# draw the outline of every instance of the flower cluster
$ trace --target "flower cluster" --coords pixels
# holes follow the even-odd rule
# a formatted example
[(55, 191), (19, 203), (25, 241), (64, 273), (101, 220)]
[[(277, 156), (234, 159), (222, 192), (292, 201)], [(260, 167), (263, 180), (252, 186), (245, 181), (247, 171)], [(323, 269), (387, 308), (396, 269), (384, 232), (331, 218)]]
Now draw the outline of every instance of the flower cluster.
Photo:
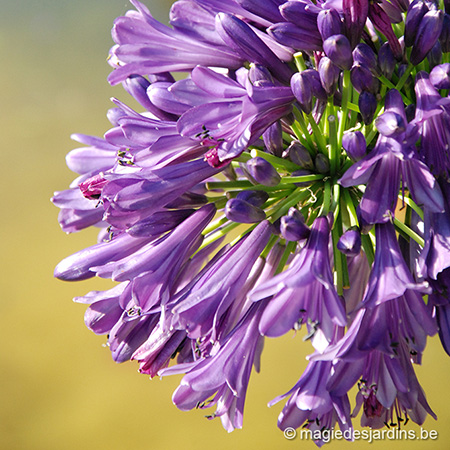
[[(429, 414), (435, 418), (413, 369), (421, 361), (428, 337), (438, 333), (447, 354), (450, 350), (450, 2), (433, 0), (323, 0), (179, 0), (172, 5), (169, 27), (158, 22), (141, 2), (130, 0), (136, 9), (115, 20), (109, 62), (113, 69), (108, 82), (119, 84), (143, 107), (139, 113), (117, 99), (108, 114), (112, 127), (102, 138), (73, 135), (84, 146), (68, 153), (67, 165), (80, 175), (67, 190), (56, 193), (52, 202), (61, 209), (59, 219), (62, 229), (70, 234), (94, 225), (100, 229), (98, 243), (63, 260), (56, 268), (55, 277), (70, 281), (98, 276), (118, 282), (109, 290), (91, 292), (75, 300), (88, 304), (84, 322), (96, 334), (105, 334), (114, 361), (137, 360), (144, 375), (185, 374), (172, 400), (182, 410), (217, 407), (208, 418), (219, 417), (227, 431), (242, 427), (245, 397), (252, 369), (258, 370), (264, 339), (299, 330), (314, 348), (307, 368), (290, 391), (274, 401), (289, 397), (278, 421), (279, 428), (306, 426), (311, 429), (349, 429), (362, 406), (362, 425), (377, 428), (413, 421), (421, 425)], [(357, 384), (356, 406), (352, 412), (348, 392)]]

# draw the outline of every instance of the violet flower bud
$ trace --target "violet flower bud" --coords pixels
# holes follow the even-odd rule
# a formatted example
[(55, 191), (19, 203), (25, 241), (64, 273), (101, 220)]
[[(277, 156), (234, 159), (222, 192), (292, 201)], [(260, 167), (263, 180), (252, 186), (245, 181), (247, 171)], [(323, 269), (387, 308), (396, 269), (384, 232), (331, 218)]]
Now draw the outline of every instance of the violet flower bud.
[(427, 59), (429, 63), (430, 69), (435, 68), (433, 67), (437, 66), (442, 63), (442, 57), (443, 55), (441, 45), (439, 40), (437, 40), (435, 44), (429, 52), (427, 56)]
[(261, 65), (252, 63), (248, 72), (248, 77), (252, 84), (257, 84), (260, 82), (268, 82), (273, 83), (274, 81), (272, 76), (269, 70), (265, 67)]
[(280, 232), (283, 238), (289, 241), (297, 241), (305, 239), (309, 236), (310, 230), (304, 222), (303, 215), (295, 208), (290, 207), (288, 215), (281, 217), (280, 228)]
[(388, 111), (379, 116), (375, 121), (375, 125), (378, 131), (383, 135), (387, 137), (394, 137), (398, 136), (406, 131), (406, 125), (402, 116), (392, 111)]
[(339, 78), (340, 71), (338, 67), (332, 62), (330, 58), (325, 56), (320, 59), (318, 70), (319, 74), (322, 85), (328, 96), (333, 95), (336, 89), (337, 82)]
[(246, 190), (238, 193), (236, 197), (238, 199), (247, 202), (256, 207), (260, 207), (267, 201), (269, 197), (268, 193), (262, 190)]
[(429, 10), (426, 4), (423, 0), (414, 0), (409, 6), (407, 11), (405, 23), (405, 27), (404, 40), (406, 46), (410, 47), (414, 44), (415, 38), (417, 34), (419, 26), (424, 16)]
[(290, 82), (292, 91), (295, 97), (301, 108), (306, 114), (310, 114), (312, 110), (313, 104), (313, 98), (312, 87), (310, 82), (307, 76), (303, 75), (305, 71), (303, 72), (298, 72), (293, 75)]
[(396, 61), (391, 49), (389, 43), (385, 42), (380, 48), (378, 52), (378, 64), (380, 68), (381, 72), (386, 78), (391, 79), (393, 73), (396, 65)]
[(330, 164), (329, 160), (326, 155), (322, 154), (324, 153), (320, 153), (316, 155), (314, 163), (317, 171), (318, 172), (322, 174), (326, 174), (329, 173), (330, 168)]
[(336, 35), (342, 34), (343, 30), (342, 23), (338, 12), (334, 9), (325, 9), (320, 11), (317, 17), (317, 26), (321, 35), (322, 39), (325, 40), (331, 36)]
[(281, 178), (275, 168), (267, 161), (261, 157), (253, 158), (246, 162), (246, 167), (250, 175), (259, 183), (266, 186), (275, 186), (280, 183)]
[(375, 93), (378, 87), (372, 74), (367, 68), (359, 63), (354, 63), (351, 69), (351, 83), (358, 93), (360, 93), (363, 91), (369, 91)]
[(343, 0), (342, 5), (346, 35), (350, 42), (352, 49), (360, 42), (362, 33), (368, 16), (369, 6), (369, 2), (366, 0)]
[(331, 60), (334, 64), (343, 70), (350, 70), (353, 60), (351, 48), (349, 40), (345, 36), (341, 34), (342, 35), (333, 35), (326, 39), (323, 43), (323, 48), (325, 53)]
[(397, 7), (400, 11), (405, 12), (406, 12), (409, 6), (409, 0), (391, 0), (391, 3)]
[(433, 84), (436, 89), (450, 89), (450, 63), (444, 63), (446, 64), (441, 64), (434, 67), (430, 73), (429, 78), (430, 82)]
[(371, 123), (377, 107), (377, 101), (374, 95), (368, 91), (364, 91), (360, 94), (358, 103), (360, 112), (363, 119), (364, 124), (367, 125)]
[(359, 254), (361, 249), (361, 232), (357, 229), (349, 229), (341, 236), (337, 244), (337, 248), (343, 253), (348, 256), (355, 256)]
[(294, 74), (291, 79), (291, 89), (299, 104), (303, 111), (307, 114), (311, 113), (313, 106), (314, 97), (326, 102), (327, 98), (327, 95), (321, 83), (319, 73), (313, 69), (308, 69)]
[(417, 65), (423, 60), (434, 45), (439, 37), (440, 36), (443, 24), (444, 13), (440, 10), (431, 10), (424, 15), (419, 26), (411, 53), (410, 58), (410, 62), (415, 65)]
[(262, 135), (265, 146), (270, 153), (278, 157), (281, 157), (283, 150), (283, 146), (282, 127), (280, 121), (277, 121), (268, 127), (266, 131)]
[(266, 216), (264, 211), (260, 208), (254, 206), (246, 201), (235, 198), (229, 200), (225, 206), (224, 211), (225, 215), (228, 219), (238, 223), (256, 223), (264, 220)]
[(375, 76), (379, 76), (381, 73), (377, 63), (377, 57), (376, 55), (370, 46), (364, 43), (359, 43), (352, 52), (354, 63), (358, 63), (362, 66), (369, 70)]
[(358, 161), (364, 157), (366, 153), (367, 147), (366, 141), (363, 133), (359, 131), (353, 132), (348, 132), (344, 134), (342, 141), (342, 145), (345, 150), (350, 158), (354, 161)]
[(308, 151), (301, 143), (297, 141), (293, 141), (290, 145), (287, 150), (287, 154), (292, 162), (303, 168), (308, 169), (312, 169), (314, 166), (312, 159)]
[(444, 14), (443, 24), (440, 36), (439, 35), (439, 40), (441, 44), (442, 52), (446, 53), (450, 52), (450, 16), (447, 12), (446, 14)]

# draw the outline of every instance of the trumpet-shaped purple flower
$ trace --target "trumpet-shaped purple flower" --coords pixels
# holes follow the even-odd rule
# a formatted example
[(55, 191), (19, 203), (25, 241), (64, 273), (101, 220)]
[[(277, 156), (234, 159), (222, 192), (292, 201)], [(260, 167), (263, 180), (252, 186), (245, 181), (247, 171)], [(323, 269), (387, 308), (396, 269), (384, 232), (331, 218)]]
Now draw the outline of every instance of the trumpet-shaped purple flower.
[(350, 404), (347, 395), (339, 396), (332, 396), (326, 388), (327, 383), (332, 373), (332, 364), (328, 361), (315, 361), (309, 363), (305, 371), (299, 380), (290, 391), (283, 395), (278, 397), (270, 402), (269, 406), (273, 405), (289, 395), (289, 399), (279, 416), (278, 421), (278, 425), (280, 429), (284, 430), (289, 427), (294, 428), (298, 428), (302, 425), (309, 430), (317, 445), (321, 446), (324, 442), (315, 438), (315, 432), (321, 431), (316, 435), (324, 434), (325, 438), (325, 431), (333, 430), (337, 422), (342, 432), (347, 431), (352, 429), (350, 414)]
[(429, 79), (428, 75), (421, 71), (416, 78), (415, 88), (417, 99), (416, 115), (415, 119), (421, 128), (421, 141), (419, 151), (432, 172), (436, 175), (441, 175), (447, 178), (450, 168), (450, 158), (448, 149), (450, 144), (450, 136), (449, 132), (450, 120), (450, 116), (448, 110), (448, 98), (441, 98), (438, 92)]
[(262, 316), (259, 327), (261, 334), (271, 337), (281, 336), (293, 328), (298, 323), (314, 323), (327, 339), (331, 339), (333, 324), (345, 326), (346, 322), (345, 310), (342, 302), (335, 290), (332, 279), (328, 250), (330, 227), (327, 217), (318, 217), (311, 228), (311, 233), (305, 246), (292, 262), (289, 269), (254, 289), (250, 294), (250, 298), (255, 301), (270, 297), (270, 301)]
[(172, 399), (176, 406), (182, 410), (189, 410), (195, 408), (205, 408), (217, 405), (216, 412), (209, 418), (220, 417), (224, 428), (229, 432), (242, 427), (244, 403), (248, 384), (253, 364), (259, 371), (259, 359), (262, 348), (263, 338), (258, 331), (258, 323), (266, 302), (259, 302), (251, 306), (245, 315), (230, 334), (225, 338), (222, 344), (217, 343), (210, 357), (200, 359), (190, 364), (182, 365), (177, 369), (169, 369), (162, 371), (161, 376), (181, 372), (187, 372), (180, 385), (174, 393)]
[(272, 230), (269, 222), (263, 221), (243, 240), (237, 244), (212, 266), (203, 272), (199, 278), (176, 303), (172, 310), (174, 317), (173, 324), (175, 328), (187, 330), (189, 337), (196, 339), (211, 332), (215, 335), (216, 330), (224, 316), (232, 305), (236, 308), (240, 309), (239, 303), (237, 299), (244, 300), (240, 292), (246, 282), (251, 270), (259, 255), (267, 243)]
[[(416, 138), (415, 130), (413, 125), (404, 131), (397, 125), (392, 132), (392, 126), (385, 126), (386, 122), (393, 122), (387, 119), (382, 121), (381, 130), (390, 136), (380, 134), (375, 147), (369, 154), (351, 167), (340, 180), (340, 184), (346, 187), (361, 184), (367, 184), (360, 206), (361, 215), (367, 223), (384, 223), (389, 221), (394, 214), (401, 180), (408, 187), (414, 200), (428, 210), (436, 212), (443, 212), (444, 204), (441, 192), (436, 181), (429, 171), (428, 167), (418, 159), (412, 146)], [(402, 124), (408, 123), (406, 117), (402, 100), (398, 91), (390, 90), (386, 98), (386, 113), (398, 118)]]

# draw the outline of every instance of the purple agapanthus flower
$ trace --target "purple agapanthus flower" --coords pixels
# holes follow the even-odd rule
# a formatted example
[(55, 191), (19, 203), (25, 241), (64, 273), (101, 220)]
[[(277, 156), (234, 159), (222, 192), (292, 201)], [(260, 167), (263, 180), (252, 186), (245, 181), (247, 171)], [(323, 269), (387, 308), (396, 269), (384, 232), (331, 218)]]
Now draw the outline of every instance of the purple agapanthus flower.
[[(325, 442), (325, 434), (338, 425), (344, 432), (352, 432), (351, 419), (361, 413), (361, 425), (373, 428), (403, 426), (410, 419), (421, 426), (428, 415), (435, 418), (413, 368), (425, 360), (427, 337), (438, 333), (445, 351), (450, 355), (450, 211), (449, 154), (450, 136), (449, 5), (426, 1), (308, 0), (175, 0), (166, 26), (156, 20), (143, 3), (131, 0), (134, 9), (117, 18), (113, 26), (109, 83), (121, 84), (135, 108), (116, 98), (106, 116), (112, 125), (101, 138), (77, 134), (72, 137), (85, 146), (68, 153), (67, 165), (78, 175), (66, 190), (57, 191), (51, 201), (60, 209), (59, 222), (64, 232), (73, 233), (94, 225), (99, 231), (96, 243), (60, 261), (54, 275), (64, 281), (79, 281), (97, 276), (117, 282), (106, 291), (93, 291), (74, 300), (86, 304), (85, 326), (105, 338), (114, 362), (137, 361), (141, 373), (151, 376), (185, 374), (172, 399), (179, 409), (217, 407), (208, 418), (220, 417), (225, 430), (241, 429), (247, 389), (253, 368), (259, 371), (263, 340), (292, 332), (299, 345), (313, 344), (308, 366), (291, 390), (270, 403), (289, 397), (277, 421), (280, 429), (307, 427), (319, 447)], [(354, 400), (348, 394), (355, 383), (359, 387)]]

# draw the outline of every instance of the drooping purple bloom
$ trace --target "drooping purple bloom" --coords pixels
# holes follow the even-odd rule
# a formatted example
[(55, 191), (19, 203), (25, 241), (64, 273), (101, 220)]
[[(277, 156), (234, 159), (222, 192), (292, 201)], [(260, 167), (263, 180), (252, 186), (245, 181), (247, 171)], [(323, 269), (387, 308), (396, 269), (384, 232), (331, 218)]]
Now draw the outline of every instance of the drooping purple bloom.
[(450, 158), (448, 149), (450, 142), (450, 135), (449, 131), (450, 117), (448, 110), (448, 98), (441, 98), (438, 92), (431, 82), (429, 78), (424, 72), (420, 72), (416, 78), (415, 88), (417, 99), (416, 117), (415, 120), (421, 128), (421, 141), (419, 151), (430, 169), (435, 175), (441, 175), (447, 178), (450, 168)]
[(375, 258), (367, 289), (361, 304), (366, 307), (372, 307), (401, 296), (409, 289), (423, 291), (427, 289), (427, 284), (417, 284), (414, 280), (404, 260), (400, 250), (393, 225), (389, 223), (376, 225), (377, 252), (376, 250)]
[[(416, 138), (415, 129), (413, 125), (404, 132), (395, 128), (394, 133), (395, 137), (380, 135), (374, 148), (369, 154), (349, 169), (339, 182), (345, 187), (365, 183), (367, 186), (360, 204), (361, 215), (367, 223), (381, 223), (389, 221), (393, 215), (396, 207), (401, 178), (408, 187), (414, 200), (425, 208), (437, 212), (443, 211), (444, 205), (442, 195), (436, 181), (429, 171), (426, 165), (419, 160), (412, 145)], [(406, 123), (406, 117), (402, 100), (398, 91), (390, 90), (386, 98), (386, 114), (393, 114), (400, 117), (401, 123)], [(391, 126), (388, 131), (391, 133)]]
[(317, 325), (326, 338), (330, 340), (334, 324), (345, 326), (346, 322), (345, 310), (342, 302), (335, 291), (331, 273), (328, 249), (330, 226), (327, 217), (320, 217), (315, 220), (309, 237), (305, 246), (294, 259), (288, 269), (253, 290), (249, 296), (254, 302), (268, 297), (272, 297), (262, 316), (259, 327), (261, 333), (266, 336), (273, 337), (281, 336), (293, 328), (298, 322), (306, 324), (309, 320)]
[(213, 265), (202, 273), (199, 279), (193, 283), (186, 292), (176, 302), (172, 310), (174, 316), (173, 327), (180, 329), (185, 329), (190, 337), (195, 339), (210, 333), (214, 336), (221, 321), (231, 305), (239, 310), (245, 292), (241, 292), (255, 262), (267, 243), (273, 228), (267, 221), (263, 221), (247, 236), (226, 253)]
[[(347, 395), (339, 396), (334, 396), (325, 388), (332, 372), (332, 364), (328, 361), (316, 361), (310, 362), (299, 380), (290, 391), (283, 395), (276, 398), (269, 403), (269, 407), (290, 395), (289, 399), (279, 416), (278, 421), (278, 425), (280, 429), (284, 430), (289, 427), (296, 429), (302, 426), (302, 425), (312, 432), (314, 438), (314, 431), (333, 430), (337, 422), (342, 432), (344, 432), (352, 429), (350, 414), (350, 404)], [(314, 442), (320, 447), (324, 442), (318, 440)]]
[(210, 407), (217, 404), (216, 412), (209, 418), (220, 417), (224, 428), (229, 432), (242, 427), (244, 403), (248, 384), (253, 364), (259, 369), (259, 359), (262, 348), (263, 337), (258, 333), (258, 323), (266, 302), (261, 302), (252, 305), (242, 319), (221, 344), (217, 344), (209, 357), (200, 359), (190, 364), (182, 365), (175, 369), (166, 369), (160, 373), (164, 376), (174, 373), (187, 372), (180, 385), (174, 393), (172, 399), (176, 406), (182, 410)]

